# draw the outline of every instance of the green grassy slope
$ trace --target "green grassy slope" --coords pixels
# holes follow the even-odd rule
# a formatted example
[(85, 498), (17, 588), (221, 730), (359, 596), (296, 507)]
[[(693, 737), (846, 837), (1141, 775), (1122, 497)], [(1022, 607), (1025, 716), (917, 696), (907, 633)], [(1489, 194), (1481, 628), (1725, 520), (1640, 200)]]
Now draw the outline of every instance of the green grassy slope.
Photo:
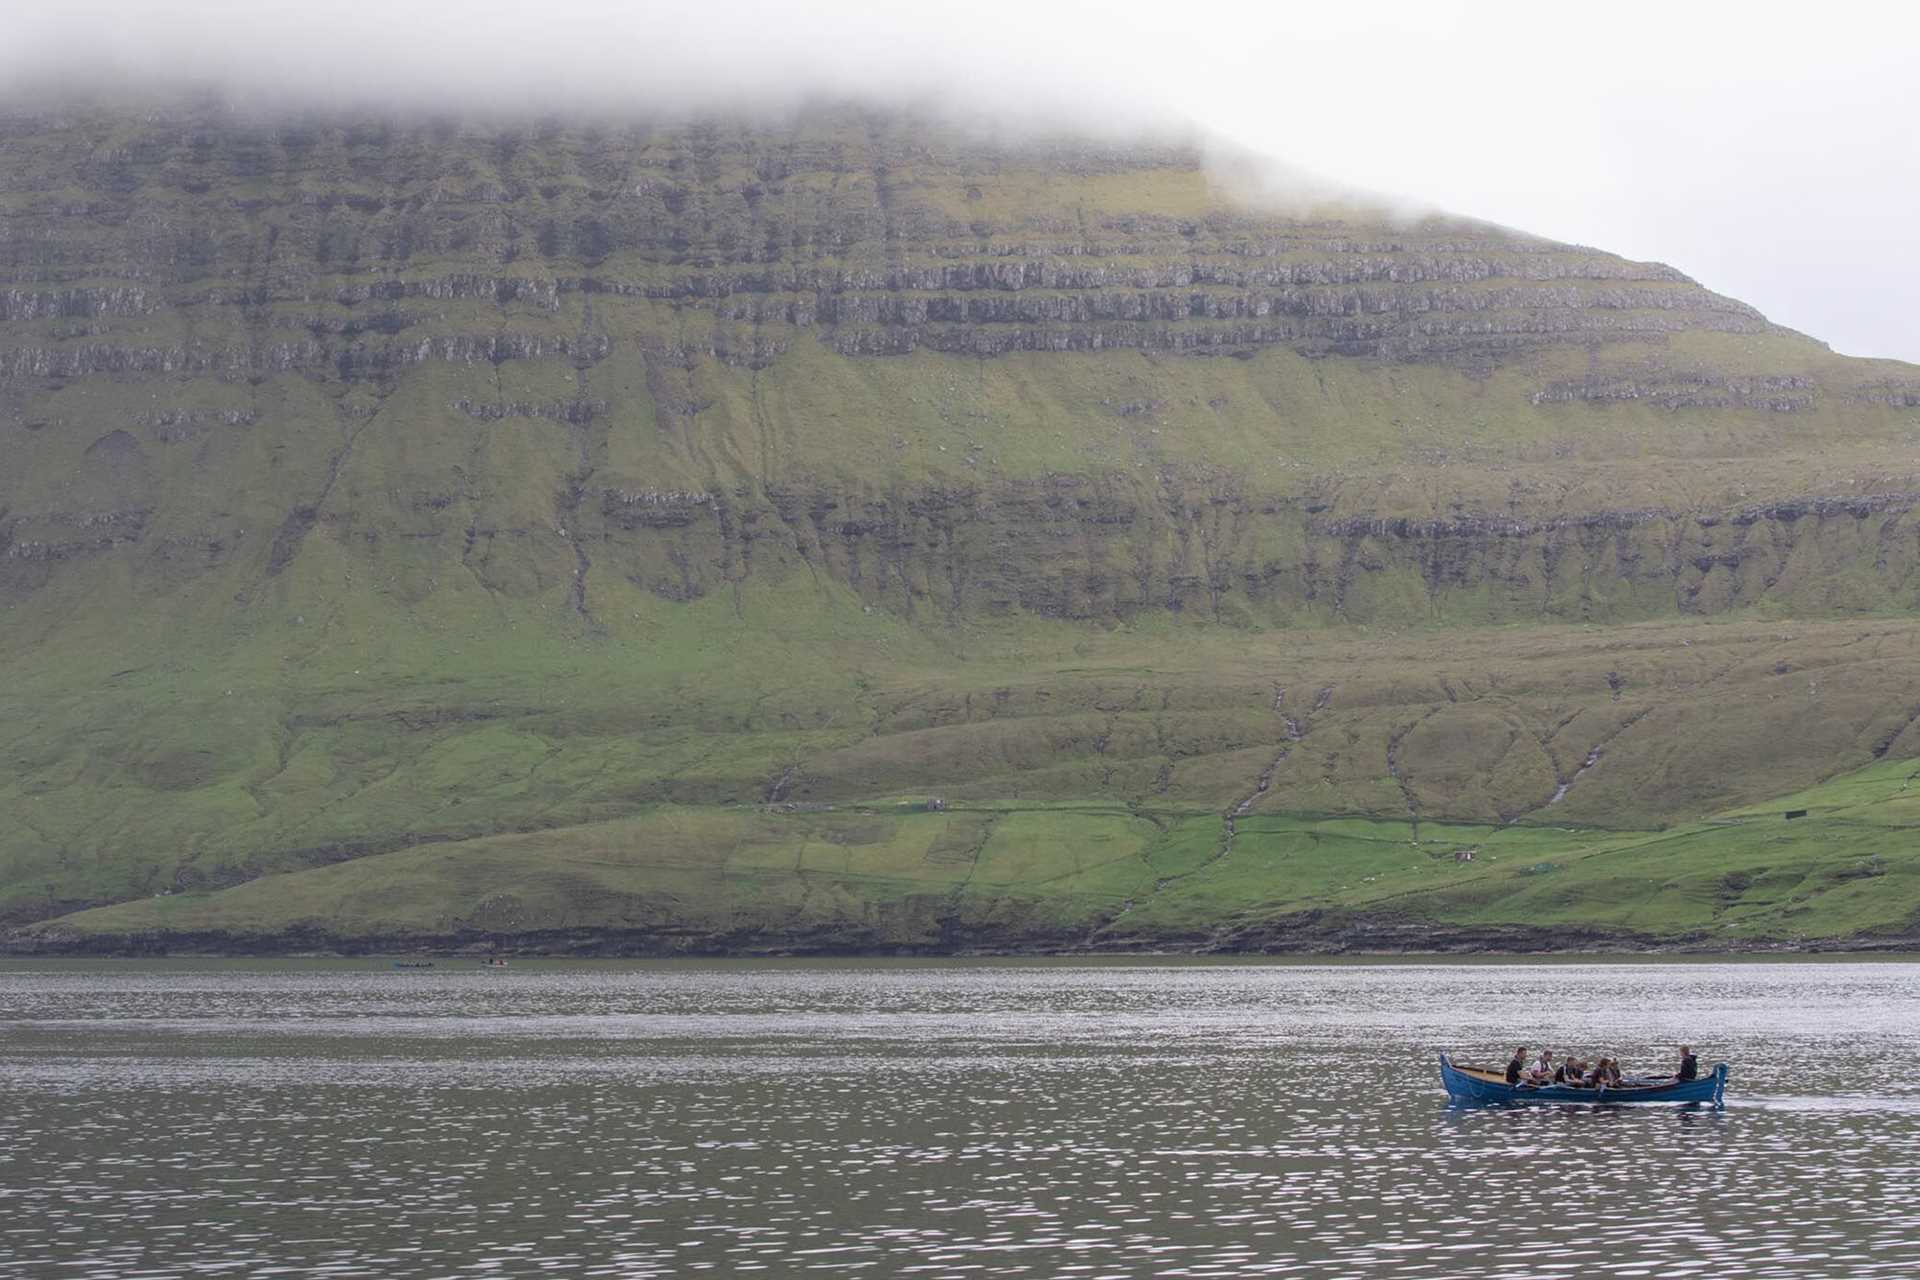
[(635, 950), (1061, 948), (1563, 947), (1625, 944), (1733, 948), (1769, 945), (1911, 946), (1920, 890), (1915, 766), (1877, 764), (1790, 798), (1808, 817), (1787, 821), (1778, 807), (1736, 811), (1657, 833), (1563, 826), (1420, 823), (1373, 818), (1241, 817), (1230, 841), (1217, 813), (1082, 805), (957, 805), (942, 812), (886, 803), (818, 813), (659, 805), (614, 821), (406, 850), (250, 882), (218, 893), (181, 893), (75, 914), (29, 933), (39, 945), (124, 949), (432, 945)]
[[(116, 681), (133, 716), (91, 724), (58, 703), (8, 706), (17, 776), (3, 799), (21, 818), (5, 845), (15, 919), (48, 915), (90, 893), (144, 902), (66, 920), (81, 928), (263, 931), (267, 919), (336, 933), (486, 934), (492, 897), (520, 903), (505, 935), (565, 928), (650, 928), (693, 945), (866, 937), (868, 909), (908, 913), (875, 936), (925, 944), (930, 920), (963, 937), (1010, 912), (1020, 938), (1219, 939), (1292, 911), (1363, 906), (1390, 884), (1424, 901), (1459, 876), (1476, 887), (1434, 913), (1446, 925), (1561, 921), (1678, 935), (1715, 917), (1660, 905), (1674, 868), (1617, 901), (1609, 882), (1543, 913), (1535, 883), (1494, 873), (1523, 847), (1545, 862), (1630, 847), (1685, 854), (1686, 876), (1767, 862), (1747, 828), (1688, 827), (1687, 818), (1775, 797), (1862, 763), (1897, 772), (1911, 752), (1920, 693), (1920, 626), (1908, 621), (1665, 623), (1633, 627), (1244, 635), (1193, 622), (1094, 634), (1060, 623), (980, 628), (956, 651), (850, 601), (833, 608), (747, 596), (742, 616), (674, 612), (687, 631), (658, 637), (644, 663), (599, 640), (536, 656), (488, 645), (407, 684), (294, 664), (187, 679), (135, 672)], [(1848, 866), (1860, 842), (1826, 820), (1791, 828), (1799, 861)], [(1752, 936), (1846, 933), (1841, 896), (1806, 930), (1788, 916), (1766, 916)], [(1852, 924), (1888, 929), (1915, 905), (1894, 895)], [(1434, 853), (1486, 842), (1471, 867), (1435, 862)], [(64, 740), (47, 732), (61, 717), (78, 725)], [(508, 657), (531, 677), (501, 679)]]
[[(832, 110), (785, 122), (461, 124), (252, 118), (176, 103), (145, 112), (0, 109), (0, 920), (33, 939), (135, 931), (516, 936), (600, 927), (697, 946), (1273, 940), (1300, 911), (1375, 910), (1337, 884), (1415, 890), (1393, 919), (1477, 928), (1577, 877), (1502, 878), (1498, 853), (1442, 867), (1429, 840), (1534, 841), (1553, 864), (1844, 775), (1919, 754), (1920, 369), (1840, 357), (1665, 268), (1452, 219), (1397, 224), (1366, 208), (1249, 208), (1183, 149), (996, 142), (909, 120)], [(1715, 925), (1661, 895), (1626, 909), (1576, 894), (1555, 921), (1679, 936)], [(1894, 927), (1895, 896), (1812, 914), (1809, 937)], [(1715, 866), (1714, 826), (1672, 848)], [(1800, 925), (1768, 915), (1754, 931), (1787, 939)], [(945, 815), (895, 811), (937, 795)]]

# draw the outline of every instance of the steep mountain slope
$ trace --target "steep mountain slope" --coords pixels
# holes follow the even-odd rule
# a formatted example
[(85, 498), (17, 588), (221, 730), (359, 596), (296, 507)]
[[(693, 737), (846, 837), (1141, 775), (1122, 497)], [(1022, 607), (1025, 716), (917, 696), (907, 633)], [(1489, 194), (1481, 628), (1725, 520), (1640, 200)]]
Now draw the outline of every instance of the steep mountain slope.
[[(1247, 835), (1353, 814), (1407, 827), (1486, 824), (1549, 842), (1691, 821), (1919, 751), (1920, 368), (1842, 358), (1665, 268), (1458, 220), (1261, 203), (1182, 147), (998, 140), (905, 117), (833, 108), (784, 122), (524, 123), (249, 117), (206, 102), (142, 109), (9, 107), (0, 123), (0, 710), (0, 917), (22, 924), (100, 902), (146, 900), (20, 933), (19, 942), (136, 935), (478, 939), (606, 931), (629, 947), (1206, 941), (1305, 907), (1318, 872), (1285, 854), (1250, 860)], [(1819, 937), (1914, 928), (1913, 868), (1892, 851), (1873, 911), (1821, 908)], [(608, 917), (576, 866), (610, 849), (647, 867)], [(1070, 909), (1042, 888), (1105, 849), (1117, 880)], [(1641, 921), (1590, 911), (1590, 923), (1651, 933), (1713, 926), (1649, 909)], [(405, 881), (432, 907), (401, 919), (371, 910)], [(1454, 890), (1495, 870), (1418, 856)], [(876, 835), (904, 798), (949, 804)]]

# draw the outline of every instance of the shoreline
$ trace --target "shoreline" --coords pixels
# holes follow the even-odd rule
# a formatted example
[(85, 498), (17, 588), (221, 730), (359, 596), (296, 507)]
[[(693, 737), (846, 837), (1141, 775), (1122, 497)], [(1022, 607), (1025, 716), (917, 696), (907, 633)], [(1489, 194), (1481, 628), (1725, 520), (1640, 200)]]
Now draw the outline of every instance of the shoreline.
[(554, 930), (503, 937), (470, 933), (344, 935), (329, 931), (298, 930), (268, 935), (212, 933), (83, 935), (68, 931), (29, 934), (25, 929), (0, 939), (0, 958), (97, 959), (340, 959), (367, 958), (687, 960), (1016, 959), (1259, 959), (1263, 958), (1510, 959), (1589, 956), (1607, 958), (1778, 958), (1920, 954), (1920, 935), (1910, 934), (1811, 939), (1734, 939), (1699, 936), (1660, 937), (1605, 930), (1541, 930), (1518, 926), (1462, 928), (1355, 922), (1346, 926), (1237, 937), (1143, 939), (1119, 943), (1039, 936), (930, 942), (849, 937), (835, 938), (676, 937), (652, 931)]

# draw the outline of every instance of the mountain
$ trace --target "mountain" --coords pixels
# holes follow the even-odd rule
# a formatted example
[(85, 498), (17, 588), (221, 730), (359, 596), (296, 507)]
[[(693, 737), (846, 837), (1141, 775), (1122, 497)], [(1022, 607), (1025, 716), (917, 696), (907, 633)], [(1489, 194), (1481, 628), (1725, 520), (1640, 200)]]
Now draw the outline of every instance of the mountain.
[(485, 946), (630, 952), (1094, 947), (1885, 946), (1920, 937), (1920, 858), (1899, 843), (1920, 734), (1920, 367), (1842, 357), (1667, 268), (1452, 217), (1405, 218), (1356, 200), (1279, 198), (1184, 146), (997, 135), (902, 113), (830, 105), (784, 120), (488, 120), (265, 114), (186, 97), (138, 106), (11, 103), (0, 122), (0, 920), (22, 950)]

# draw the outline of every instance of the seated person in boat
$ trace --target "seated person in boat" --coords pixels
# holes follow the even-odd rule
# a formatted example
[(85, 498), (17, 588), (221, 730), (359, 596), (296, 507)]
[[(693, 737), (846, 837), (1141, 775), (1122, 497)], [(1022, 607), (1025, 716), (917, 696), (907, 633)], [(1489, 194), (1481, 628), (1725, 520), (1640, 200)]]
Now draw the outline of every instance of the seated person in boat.
[(1536, 1084), (1551, 1083), (1555, 1069), (1552, 1050), (1543, 1049), (1533, 1068), (1528, 1073), (1529, 1080)]
[(1673, 1078), (1677, 1082), (1686, 1082), (1695, 1080), (1698, 1076), (1698, 1065), (1696, 1056), (1688, 1045), (1681, 1045), (1680, 1050), (1680, 1060), (1678, 1068)]
[(1505, 1076), (1506, 1082), (1510, 1085), (1517, 1085), (1521, 1082), (1525, 1067), (1526, 1046), (1522, 1046), (1516, 1049), (1512, 1058), (1507, 1065)]

